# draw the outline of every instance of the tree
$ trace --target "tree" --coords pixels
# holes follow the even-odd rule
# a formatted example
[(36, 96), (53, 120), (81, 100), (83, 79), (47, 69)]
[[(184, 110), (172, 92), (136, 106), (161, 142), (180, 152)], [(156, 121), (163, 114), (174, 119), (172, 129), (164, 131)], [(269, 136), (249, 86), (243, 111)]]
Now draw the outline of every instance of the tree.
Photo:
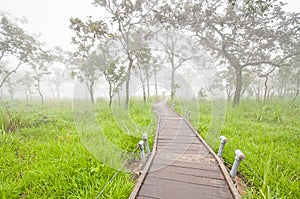
[(189, 39), (184, 35), (178, 33), (178, 30), (174, 30), (162, 29), (156, 33), (154, 37), (155, 41), (157, 41), (163, 48), (166, 54), (166, 59), (169, 63), (171, 67), (171, 100), (173, 101), (174, 97), (176, 93), (176, 88), (180, 87), (175, 82), (175, 76), (176, 70), (177, 70), (181, 67), (188, 61), (194, 59), (194, 60), (198, 59), (203, 56), (202, 52), (201, 51), (197, 46), (193, 44), (193, 40)]
[(122, 48), (123, 52), (127, 59), (126, 77), (125, 90), (125, 109), (128, 109), (129, 99), (129, 90), (131, 74), (134, 63), (135, 57), (135, 50), (142, 47), (135, 41), (137, 37), (143, 37), (142, 32), (139, 31), (139, 27), (145, 18), (152, 10), (154, 6), (158, 1), (158, 0), (152, 3), (152, 1), (138, 1), (128, 0), (120, 1), (114, 0), (110, 1), (102, 0), (94, 0), (94, 5), (99, 6), (105, 9), (111, 17), (109, 21), (112, 27), (117, 27), (117, 30), (112, 30), (112, 34), (120, 41)]
[(33, 83), (34, 85), (34, 80), (30, 73), (27, 71), (24, 76), (18, 79), (17, 82), (18, 84), (22, 84), (22, 85), (24, 88), (24, 90), (26, 98), (26, 102), (28, 102), (30, 98), (31, 100), (32, 88)]
[(54, 92), (57, 99), (61, 98), (60, 97), (60, 89), (63, 83), (69, 79), (67, 75), (66, 74), (65, 69), (59, 68), (54, 68), (52, 74), (52, 76), (50, 78), (50, 82), (54, 85), (55, 89), (55, 92)]
[(43, 94), (41, 90), (41, 86), (42, 78), (46, 75), (52, 74), (51, 73), (49, 70), (49, 65), (52, 61), (52, 57), (49, 52), (45, 52), (47, 51), (40, 53), (34, 60), (30, 62), (31, 67), (33, 71), (33, 76), (32, 76), (35, 82), (35, 84), (34, 85), (37, 91), (40, 96), (42, 104), (43, 102), (44, 104), (44, 98)]
[[(135, 56), (137, 57), (136, 62), (134, 69), (133, 69), (135, 74), (141, 82), (142, 86), (143, 94), (143, 99), (145, 103), (147, 99), (147, 95), (149, 98), (150, 94), (150, 89), (149, 80), (153, 73), (155, 69), (154, 66), (156, 65), (157, 61), (152, 55), (151, 53), (151, 49), (150, 48), (146, 48), (144, 49), (139, 50), (141, 51), (137, 51)], [(146, 90), (146, 86), (147, 88), (147, 93)]]
[(118, 66), (116, 62), (112, 61), (107, 65), (106, 66), (103, 71), (104, 76), (109, 85), (109, 107), (111, 107), (112, 101), (112, 99), (116, 93), (118, 93), (120, 88), (123, 83), (125, 79), (125, 67), (123, 66)]
[(235, 78), (235, 74), (232, 68), (230, 66), (229, 68), (225, 68), (225, 70), (222, 70), (216, 73), (215, 78), (212, 85), (212, 88), (218, 88), (222, 90), (224, 87), (227, 97), (227, 101), (230, 101), (234, 93)]
[(194, 33), (200, 44), (210, 51), (210, 53), (220, 61), (227, 61), (235, 71), (235, 82), (234, 105), (239, 104), (243, 85), (243, 78), (242, 74), (245, 68), (254, 67), (262, 64), (279, 67), (286, 64), (287, 61), (299, 53), (299, 33), (298, 29), (299, 19), (298, 14), (294, 13), (285, 13), (282, 9), (282, 4), (274, 0), (271, 6), (267, 6), (266, 9), (257, 9), (255, 12), (249, 11), (248, 6), (241, 1), (233, 5), (227, 1), (212, 0), (214, 1), (181, 1), (177, 3), (177, 12), (170, 10), (165, 11), (158, 14), (163, 23), (170, 23), (170, 18), (175, 18), (171, 22), (177, 21), (180, 26), (185, 28)]
[[(1, 17), (0, 22), (0, 81), (0, 89), (9, 77), (19, 69), (21, 65), (28, 62), (34, 58), (36, 52), (40, 50), (41, 45), (35, 37), (27, 33), (16, 23), (16, 19), (11, 19), (6, 15), (2, 13), (0, 16)], [(17, 61), (17, 65), (6, 66), (9, 64), (3, 64), (5, 59), (11, 59), (13, 56)]]
[(73, 72), (72, 70), (72, 76), (78, 77), (80, 81), (85, 82), (89, 93), (92, 104), (94, 104), (94, 85), (98, 78), (98, 75), (100, 70), (99, 66), (97, 62), (97, 58), (96, 52), (91, 53), (94, 46), (95, 48), (96, 39), (100, 39), (107, 34), (107, 27), (105, 21), (92, 21), (90, 16), (87, 21), (88, 22), (84, 22), (77, 18), (71, 18), (70, 21), (71, 23), (70, 28), (74, 30), (76, 35), (72, 39), (73, 44), (77, 45), (77, 51), (73, 54), (79, 59), (75, 59), (78, 61), (73, 61), (75, 67)]
[(14, 81), (9, 77), (8, 77), (6, 82), (5, 82), (7, 86), (8, 92), (10, 96), (11, 101), (14, 101), (14, 97), (16, 90), (16, 85), (17, 85), (15, 81)]

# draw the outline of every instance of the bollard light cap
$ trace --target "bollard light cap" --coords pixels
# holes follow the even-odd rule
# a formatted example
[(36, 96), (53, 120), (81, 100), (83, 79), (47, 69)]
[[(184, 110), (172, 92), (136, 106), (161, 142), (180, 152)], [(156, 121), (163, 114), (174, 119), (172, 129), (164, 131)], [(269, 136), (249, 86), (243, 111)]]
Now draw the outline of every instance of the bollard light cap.
[(238, 160), (242, 160), (246, 159), (246, 157), (239, 149), (237, 150), (235, 150), (236, 158), (240, 159)]
[(220, 136), (220, 139), (221, 143), (225, 143), (224, 144), (228, 143), (228, 139), (224, 136)]
[(144, 133), (142, 137), (143, 140), (146, 141), (148, 140), (148, 136), (147, 133)]
[(143, 148), (144, 143), (143, 139), (142, 141), (141, 139), (137, 145), (137, 148), (141, 148), (139, 149)]

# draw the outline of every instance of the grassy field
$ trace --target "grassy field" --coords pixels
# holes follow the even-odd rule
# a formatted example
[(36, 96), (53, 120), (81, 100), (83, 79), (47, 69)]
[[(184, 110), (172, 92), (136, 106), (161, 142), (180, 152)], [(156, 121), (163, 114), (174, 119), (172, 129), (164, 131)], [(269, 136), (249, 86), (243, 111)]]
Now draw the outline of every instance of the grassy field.
[[(199, 103), (199, 115), (195, 116), (191, 116), (191, 122), (201, 135), (206, 139), (217, 153), (219, 145), (219, 135), (224, 135), (229, 139), (229, 143), (225, 146), (225, 150), (223, 156), (227, 165), (231, 167), (235, 157), (234, 150), (239, 149), (243, 151), (246, 156), (246, 160), (242, 162), (239, 170), (247, 185), (247, 193), (242, 197), (247, 198), (292, 198), (290, 199), (300, 198), (300, 162), (299, 158), (300, 150), (300, 102), (292, 104), (288, 101), (272, 101), (265, 104), (254, 101), (244, 101), (238, 106), (234, 107), (227, 103), (225, 119), (220, 134), (214, 134), (211, 123), (216, 114), (212, 114), (212, 103), (208, 101), (203, 101)], [(178, 111), (182, 112), (186, 107), (178, 107)], [(215, 138), (213, 143), (210, 138), (212, 134)]]
[[(100, 192), (114, 175), (117, 170), (107, 165), (107, 163), (100, 160), (94, 156), (82, 142), (83, 137), (78, 132), (78, 124), (74, 124), (72, 104), (72, 101), (62, 101), (60, 102), (48, 102), (43, 105), (36, 103), (14, 102), (2, 103), (0, 111), (0, 198), (96, 198)], [(107, 107), (107, 102), (99, 99), (96, 103), (94, 116), (107, 139), (117, 147), (125, 151), (131, 152), (135, 147), (140, 138), (128, 134), (118, 123), (124, 123), (124, 121), (115, 121), (118, 114), (117, 106), (113, 111)], [(151, 133), (155, 133), (155, 123), (151, 105), (147, 104), (146, 106), (138, 100), (130, 101), (129, 118), (134, 126), (127, 126), (126, 130), (135, 129), (135, 135), (141, 134), (145, 132)], [(133, 175), (126, 172), (119, 172), (114, 180), (105, 190), (99, 198), (127, 198), (131, 192), (134, 182)], [(149, 137), (153, 140), (153, 134)]]

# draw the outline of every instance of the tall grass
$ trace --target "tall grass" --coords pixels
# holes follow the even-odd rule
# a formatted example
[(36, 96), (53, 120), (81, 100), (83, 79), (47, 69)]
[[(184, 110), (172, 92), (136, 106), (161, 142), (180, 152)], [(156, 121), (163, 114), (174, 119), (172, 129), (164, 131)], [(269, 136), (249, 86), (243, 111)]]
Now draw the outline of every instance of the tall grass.
[[(72, 101), (64, 101), (62, 102), (49, 102), (43, 105), (33, 103), (27, 104), (23, 102), (1, 104), (0, 119), (0, 123), (3, 127), (2, 134), (0, 134), (0, 198), (95, 198), (110, 180), (117, 171), (113, 168), (95, 158), (83, 145), (80, 137), (78, 133), (73, 118)], [(140, 138), (128, 135), (119, 127), (109, 109), (97, 102), (95, 106), (96, 114), (100, 126), (104, 126), (103, 130), (105, 134), (118, 147), (130, 151), (135, 148), (137, 142)], [(105, 190), (100, 198), (126, 198), (128, 197), (135, 182), (132, 174), (125, 172), (119, 172), (115, 179)], [(149, 134), (155, 127), (155, 123), (148, 121), (152, 121), (151, 108), (150, 104), (144, 105), (137, 101), (134, 105), (135, 112), (130, 112), (133, 118), (136, 117), (136, 111), (140, 114), (139, 118), (133, 121), (139, 126), (149, 126)], [(15, 126), (15, 127), (8, 130), (8, 126)]]
[[(234, 107), (229, 104), (227, 106), (226, 118), (221, 133), (229, 139), (229, 143), (225, 147), (225, 151), (223, 155), (225, 162), (230, 166), (234, 160), (234, 150), (239, 149), (243, 151), (247, 159), (241, 163), (240, 169), (241, 175), (245, 178), (248, 188), (245, 198), (300, 198), (300, 182), (299, 178), (300, 174), (300, 163), (299, 159), (300, 149), (300, 106), (299, 102), (295, 104), (284, 101), (272, 101), (266, 104), (253, 101), (244, 101), (238, 106)], [(197, 128), (201, 135), (206, 138), (209, 131), (209, 126), (211, 119), (211, 106), (209, 101), (200, 103), (202, 111), (200, 115), (200, 123)], [(211, 143), (214, 150), (218, 151), (218, 143)]]

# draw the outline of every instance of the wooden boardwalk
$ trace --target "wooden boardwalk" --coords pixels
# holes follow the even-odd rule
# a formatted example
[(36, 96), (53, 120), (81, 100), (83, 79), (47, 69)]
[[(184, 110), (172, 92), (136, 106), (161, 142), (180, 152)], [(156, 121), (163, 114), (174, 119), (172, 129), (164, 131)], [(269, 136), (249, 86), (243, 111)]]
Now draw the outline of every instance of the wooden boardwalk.
[(188, 122), (172, 110), (167, 107), (164, 103), (158, 103), (155, 108), (159, 119), (153, 151), (140, 177), (137, 182), (135, 187), (129, 198), (132, 199), (136, 198), (141, 199), (190, 199), (231, 198), (240, 198), (240, 197), (231, 180), (222, 162), (194, 130), (190, 126)]

